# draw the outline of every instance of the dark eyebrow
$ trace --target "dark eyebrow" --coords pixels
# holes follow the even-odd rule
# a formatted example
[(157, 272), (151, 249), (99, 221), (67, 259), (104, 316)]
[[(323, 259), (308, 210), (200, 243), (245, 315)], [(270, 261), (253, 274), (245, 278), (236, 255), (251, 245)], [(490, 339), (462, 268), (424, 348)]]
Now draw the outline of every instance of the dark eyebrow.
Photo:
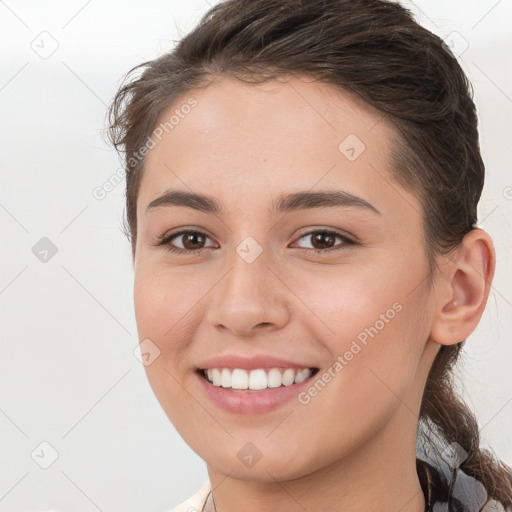
[[(317, 208), (342, 207), (357, 207), (367, 209), (378, 214), (381, 214), (375, 207), (363, 199), (359, 197), (344, 191), (328, 190), (330, 191), (306, 192), (299, 192), (282, 195), (272, 202), (272, 206), (269, 210), (270, 215), (298, 210)], [(194, 209), (208, 213), (219, 214), (224, 213), (222, 205), (213, 198), (205, 195), (185, 191), (173, 190), (169, 190), (151, 202), (147, 207), (147, 211), (162, 206), (181, 206)]]
[(270, 211), (271, 215), (297, 210), (313, 208), (346, 207), (358, 207), (370, 210), (378, 214), (381, 214), (372, 204), (359, 197), (344, 191), (328, 190), (329, 191), (307, 192), (299, 192), (279, 196), (276, 201), (273, 201)]

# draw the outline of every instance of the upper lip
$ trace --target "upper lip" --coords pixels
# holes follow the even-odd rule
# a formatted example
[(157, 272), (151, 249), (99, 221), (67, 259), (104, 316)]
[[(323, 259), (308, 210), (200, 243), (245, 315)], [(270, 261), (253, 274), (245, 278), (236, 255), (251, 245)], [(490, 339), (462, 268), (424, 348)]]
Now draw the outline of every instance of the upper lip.
[(251, 357), (244, 357), (234, 354), (226, 354), (213, 357), (203, 361), (198, 365), (198, 369), (224, 368), (252, 370), (252, 369), (277, 367), (298, 369), (311, 368), (315, 368), (315, 367), (307, 363), (306, 364), (290, 361), (277, 357), (269, 355), (255, 355)]

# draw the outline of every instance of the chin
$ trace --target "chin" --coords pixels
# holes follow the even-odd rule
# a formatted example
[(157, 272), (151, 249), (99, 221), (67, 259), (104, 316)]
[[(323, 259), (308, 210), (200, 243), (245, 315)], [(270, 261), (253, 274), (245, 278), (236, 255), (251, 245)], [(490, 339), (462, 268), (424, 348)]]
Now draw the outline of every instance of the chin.
[[(208, 469), (226, 475), (233, 479), (245, 481), (264, 482), (284, 481), (293, 480), (304, 476), (319, 468), (314, 467), (314, 457), (308, 457), (303, 448), (290, 447), (286, 449), (281, 445), (279, 450), (274, 447), (270, 447), (268, 442), (265, 448), (263, 442), (258, 445), (262, 447), (260, 452), (255, 447), (245, 443), (238, 449), (238, 443), (232, 443), (236, 448), (228, 448), (214, 452), (211, 451), (211, 445), (207, 453), (196, 452), (206, 462)], [(300, 459), (297, 457), (300, 452)]]

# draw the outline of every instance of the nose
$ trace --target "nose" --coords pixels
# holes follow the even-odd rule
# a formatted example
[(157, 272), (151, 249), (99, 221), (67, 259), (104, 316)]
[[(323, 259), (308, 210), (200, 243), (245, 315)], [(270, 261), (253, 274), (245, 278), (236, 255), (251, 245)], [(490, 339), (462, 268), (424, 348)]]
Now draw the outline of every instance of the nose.
[(260, 334), (265, 330), (271, 331), (283, 328), (289, 322), (289, 298), (290, 292), (278, 277), (276, 269), (271, 267), (268, 260), (261, 254), (256, 260), (249, 262), (236, 254), (230, 261), (231, 265), (209, 295), (210, 299), (207, 316), (209, 324), (218, 330), (226, 331), (237, 337), (249, 337), (253, 335)]

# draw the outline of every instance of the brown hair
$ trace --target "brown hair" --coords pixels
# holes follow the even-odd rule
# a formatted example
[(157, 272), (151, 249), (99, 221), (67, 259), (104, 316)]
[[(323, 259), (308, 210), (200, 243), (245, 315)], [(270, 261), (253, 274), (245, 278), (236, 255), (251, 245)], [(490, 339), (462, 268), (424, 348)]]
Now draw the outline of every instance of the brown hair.
[[(132, 69), (114, 98), (109, 111), (109, 137), (116, 149), (124, 152), (126, 175), (127, 234), (131, 241), (134, 256), (137, 233), (136, 204), (144, 163), (138, 152), (147, 142), (163, 113), (183, 94), (207, 86), (217, 79), (227, 76), (256, 83), (288, 75), (309, 76), (354, 92), (382, 113), (395, 126), (400, 141), (393, 153), (394, 177), (400, 184), (420, 196), (424, 214), (427, 255), (433, 269), (436, 254), (445, 253), (456, 247), (477, 222), (477, 207), (484, 181), (484, 165), (480, 155), (476, 112), (467, 78), (456, 59), (438, 37), (416, 23), (408, 10), (394, 2), (382, 0), (226, 0), (210, 9), (194, 30), (180, 40), (172, 51)], [(444, 437), (448, 444), (456, 442), (469, 454), (459, 467), (467, 474), (482, 482), (489, 497), (500, 501), (506, 506), (512, 506), (512, 470), (490, 451), (480, 448), (479, 431), (475, 416), (455, 392), (452, 380), (453, 370), (464, 341), (440, 348), (430, 371), (421, 404), (420, 419)]]

